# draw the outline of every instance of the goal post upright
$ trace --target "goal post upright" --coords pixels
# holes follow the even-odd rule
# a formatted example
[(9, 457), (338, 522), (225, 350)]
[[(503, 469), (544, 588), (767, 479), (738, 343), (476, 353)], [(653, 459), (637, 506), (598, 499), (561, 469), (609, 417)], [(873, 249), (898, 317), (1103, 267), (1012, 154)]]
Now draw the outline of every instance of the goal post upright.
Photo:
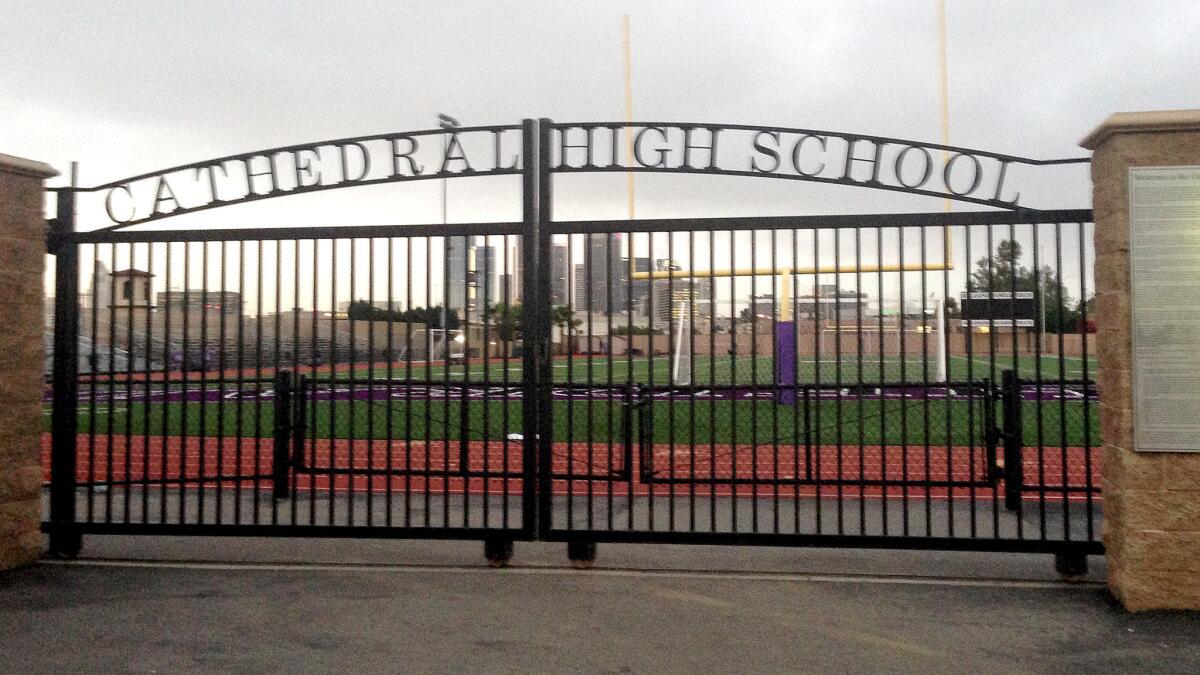
[[(630, 281), (645, 280), (651, 282), (664, 279), (732, 278), (743, 276), (768, 276), (783, 281), (777, 304), (778, 309), (772, 318), (775, 330), (775, 374), (776, 398), (781, 404), (795, 399), (797, 344), (796, 324), (793, 320), (792, 301), (793, 285), (797, 276), (815, 276), (846, 273), (869, 274), (902, 273), (909, 272), (949, 272), (954, 270), (953, 245), (948, 229), (943, 226), (942, 257), (940, 262), (900, 263), (883, 263), (881, 259), (874, 264), (847, 266), (837, 260), (830, 264), (799, 267), (794, 264), (786, 266), (732, 268), (728, 269), (673, 269), (636, 272), (631, 269)], [(949, 382), (949, 337), (946, 324), (944, 297), (937, 308), (936, 318), (937, 342), (937, 382)], [(676, 344), (671, 347), (676, 353), (671, 365), (673, 383), (679, 383), (680, 346)], [(820, 340), (823, 332), (818, 317), (813, 326)], [(898, 334), (905, 330), (902, 309)], [(676, 343), (680, 342), (680, 336), (676, 336)], [(736, 334), (731, 334), (731, 339), (736, 339)], [(930, 330), (926, 324), (922, 330)]]
[(948, 375), (948, 341), (949, 337), (947, 331), (945, 311), (946, 298), (941, 298), (937, 305), (936, 318), (936, 323), (938, 334), (937, 342), (938, 346), (937, 382), (946, 384), (949, 380)]
[[(690, 363), (692, 356), (692, 345), (689, 320), (692, 309), (690, 303), (686, 300), (679, 300), (678, 305), (678, 317), (672, 317), (676, 323), (674, 344), (671, 346), (673, 353), (671, 361), (671, 381), (673, 385), (691, 385), (691, 370)], [(683, 359), (686, 357), (688, 360), (686, 364)]]

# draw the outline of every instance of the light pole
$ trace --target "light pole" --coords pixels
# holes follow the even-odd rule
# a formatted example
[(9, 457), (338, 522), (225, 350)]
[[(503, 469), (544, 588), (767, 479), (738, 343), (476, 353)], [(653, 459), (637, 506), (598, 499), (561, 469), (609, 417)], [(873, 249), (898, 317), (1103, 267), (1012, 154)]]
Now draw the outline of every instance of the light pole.
[[(459, 127), (460, 123), (457, 119), (442, 113), (437, 113), (437, 120), (440, 128), (447, 130)], [(447, 225), (447, 178), (443, 176), (442, 187), (442, 198), (441, 202), (442, 220), (443, 225)], [(447, 322), (447, 306), (450, 300), (448, 293), (442, 304), (441, 315), (441, 327), (448, 342), (449, 336)], [(448, 154), (450, 135), (446, 134), (443, 149), (443, 165)], [(449, 264), (449, 254), (447, 259), (443, 264)], [(449, 346), (447, 341), (447, 350)]]
[(1045, 274), (1040, 274), (1039, 277), (1041, 313), (1041, 329), (1042, 345), (1045, 345), (1047, 335), (1046, 318), (1046, 283)]

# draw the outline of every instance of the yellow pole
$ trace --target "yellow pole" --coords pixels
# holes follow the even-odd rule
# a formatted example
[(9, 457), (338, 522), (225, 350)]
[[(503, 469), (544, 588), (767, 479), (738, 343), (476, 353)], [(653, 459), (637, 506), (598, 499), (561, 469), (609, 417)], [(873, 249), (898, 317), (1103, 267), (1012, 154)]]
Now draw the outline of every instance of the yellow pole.
[(944, 263), (925, 263), (913, 262), (901, 265), (897, 264), (853, 265), (833, 264), (816, 267), (792, 268), (784, 270), (767, 268), (744, 268), (708, 270), (659, 270), (648, 272), (636, 272), (630, 275), (632, 280), (665, 279), (671, 278), (680, 279), (749, 276), (804, 275), (846, 273), (915, 272), (924, 271), (934, 272), (949, 269)]
[(780, 269), (778, 271), (781, 277), (782, 285), (780, 296), (780, 302), (781, 306), (780, 319), (788, 322), (791, 318), (791, 297), (792, 271), (789, 269)]
[[(946, 9), (945, 0), (938, 0), (939, 75), (942, 145), (949, 145), (949, 114), (948, 91), (947, 40), (946, 29)], [(947, 197), (944, 201), (944, 210), (949, 213), (952, 208), (952, 201)], [(948, 159), (948, 151), (942, 150), (943, 167)]]
[[(938, 0), (939, 73), (939, 83), (941, 111), (941, 123), (942, 145), (949, 145), (950, 138), (948, 88), (947, 31), (946, 22), (946, 0)], [(948, 270), (952, 267), (950, 234), (948, 226), (943, 226), (944, 254), (943, 260)], [(952, 212), (952, 200), (947, 197), (944, 201), (944, 212)], [(948, 151), (942, 150), (942, 162), (944, 167), (948, 159)]]
[[(630, 15), (622, 15), (623, 56), (624, 64), (625, 108), (627, 126), (626, 135), (626, 166), (633, 166), (633, 138), (632, 127), (633, 117), (631, 43), (630, 34)], [(634, 173), (630, 171), (626, 173), (627, 183), (628, 218), (631, 220), (635, 219)], [(633, 257), (631, 252), (630, 257), (631, 262)]]
[[(938, 0), (938, 19), (941, 113), (942, 145), (949, 145), (948, 59), (947, 46), (946, 0)], [(942, 297), (937, 313), (939, 326), (939, 346), (938, 381), (945, 382), (948, 376), (947, 339), (944, 312), (947, 299)], [(944, 243), (943, 262), (946, 270), (952, 269), (953, 263), (951, 256), (951, 240), (949, 226), (942, 226)], [(944, 208), (947, 213), (952, 212), (952, 202), (948, 197), (944, 202)], [(948, 159), (948, 152), (943, 150), (942, 154), (944, 167)]]

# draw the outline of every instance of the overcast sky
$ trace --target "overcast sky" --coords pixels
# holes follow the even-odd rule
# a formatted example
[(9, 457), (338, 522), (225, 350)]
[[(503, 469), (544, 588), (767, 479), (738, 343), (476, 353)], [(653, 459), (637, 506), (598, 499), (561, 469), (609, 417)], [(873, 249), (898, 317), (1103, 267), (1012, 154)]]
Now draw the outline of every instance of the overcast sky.
[[(0, 152), (46, 161), (62, 170), (75, 159), (85, 186), (180, 163), (291, 143), (433, 127), (437, 112), (448, 112), (467, 124), (502, 124), (545, 115), (558, 121), (619, 120), (624, 117), (620, 16), (632, 15), (634, 119), (780, 125), (875, 134), (935, 142), (940, 141), (936, 0), (784, 2), (235, 2), (0, 2), (0, 39), (8, 61), (0, 73)], [(1077, 141), (1112, 112), (1198, 107), (1200, 3), (1195, 0), (987, 1), (947, 0), (951, 144), (1038, 158), (1082, 156)], [(638, 176), (638, 216), (647, 217), (941, 210), (941, 200), (795, 182), (686, 176)], [(420, 223), (440, 220), (440, 186), (431, 182), (288, 197), (163, 221), (162, 226), (200, 226), (206, 223)], [(624, 179), (616, 175), (587, 175), (563, 180), (555, 208), (560, 218), (621, 218), (625, 212)], [(450, 219), (467, 221), (518, 219), (519, 196), (513, 179), (457, 180), (450, 185)], [(1022, 176), (1023, 204), (1045, 208), (1088, 206), (1090, 188), (1085, 165)]]

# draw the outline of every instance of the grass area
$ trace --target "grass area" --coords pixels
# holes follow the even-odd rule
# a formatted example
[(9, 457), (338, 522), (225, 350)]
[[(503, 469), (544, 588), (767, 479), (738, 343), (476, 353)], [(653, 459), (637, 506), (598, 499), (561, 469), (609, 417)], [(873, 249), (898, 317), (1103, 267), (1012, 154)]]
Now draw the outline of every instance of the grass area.
[[(868, 382), (936, 382), (938, 369), (935, 354), (931, 352), (927, 361), (921, 353), (904, 359), (894, 355), (864, 355), (860, 363), (856, 354), (825, 354), (819, 360), (811, 358), (797, 360), (797, 381), (833, 384), (839, 381), (843, 383)], [(1039, 378), (1047, 381), (1094, 379), (1097, 366), (1095, 358), (1064, 357), (1044, 355), (1039, 359), (1032, 356), (1012, 356), (977, 354), (972, 357), (950, 356), (947, 376), (954, 381), (972, 381), (989, 377), (998, 379), (1002, 370), (1016, 368), (1020, 378), (1032, 381)], [(555, 358), (552, 362), (554, 381), (598, 384), (617, 383), (668, 384), (671, 380), (673, 357), (664, 356), (576, 356)], [(774, 360), (770, 354), (756, 355), (698, 355), (693, 357), (689, 370), (692, 383), (704, 385), (766, 384), (774, 381)], [(520, 382), (523, 367), (519, 360), (504, 362), (438, 365), (413, 364), (412, 377), (417, 380), (482, 381), (502, 381), (506, 374), (509, 382)], [(360, 368), (353, 371), (356, 377), (404, 378), (408, 375), (407, 364), (400, 362), (390, 367)]]
[[(803, 443), (806, 437), (815, 443), (939, 445), (981, 443), (982, 404), (963, 401), (846, 400), (814, 403), (805, 417), (803, 406), (787, 407), (768, 401), (743, 401), (653, 402), (649, 428), (654, 443)], [(468, 437), (499, 439), (521, 430), (522, 403), (515, 401), (471, 401), (467, 403), (438, 401), (318, 402), (308, 408), (315, 417), (310, 427), (318, 438), (389, 438), (400, 439), (459, 439), (465, 409)], [(149, 434), (228, 436), (273, 436), (273, 404), (229, 401), (220, 403), (135, 403), (98, 407), (93, 422), (89, 405), (80, 404), (79, 431), (124, 434), (128, 428), (134, 435)], [(1021, 409), (1026, 445), (1066, 446), (1101, 445), (1098, 405), (1078, 401), (1026, 402)], [(620, 442), (623, 437), (623, 410), (617, 402), (576, 400), (553, 402), (553, 438), (560, 441)], [(1085, 405), (1089, 423), (1085, 430)]]

